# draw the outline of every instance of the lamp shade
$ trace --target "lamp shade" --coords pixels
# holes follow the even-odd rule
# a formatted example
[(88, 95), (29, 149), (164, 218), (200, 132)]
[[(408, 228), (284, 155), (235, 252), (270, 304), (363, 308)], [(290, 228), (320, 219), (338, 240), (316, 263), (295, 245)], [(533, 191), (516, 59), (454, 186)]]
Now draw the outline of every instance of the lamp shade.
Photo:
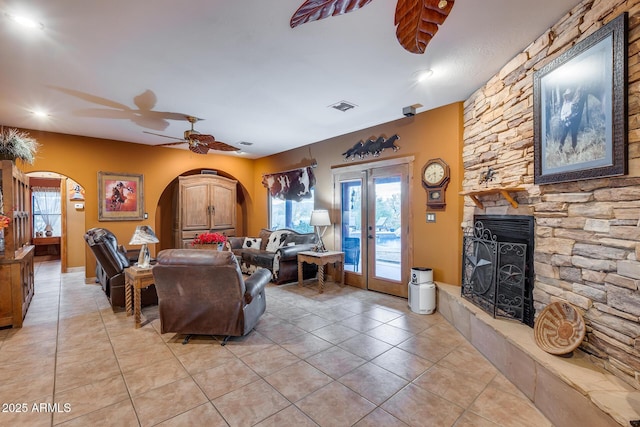
[(311, 214), (310, 221), (310, 225), (315, 226), (331, 226), (331, 221), (329, 216), (329, 212), (326, 210), (313, 210)]
[(159, 240), (156, 236), (151, 227), (144, 225), (140, 226), (137, 226), (135, 231), (129, 243), (129, 244), (134, 245), (150, 244), (155, 243), (159, 243)]

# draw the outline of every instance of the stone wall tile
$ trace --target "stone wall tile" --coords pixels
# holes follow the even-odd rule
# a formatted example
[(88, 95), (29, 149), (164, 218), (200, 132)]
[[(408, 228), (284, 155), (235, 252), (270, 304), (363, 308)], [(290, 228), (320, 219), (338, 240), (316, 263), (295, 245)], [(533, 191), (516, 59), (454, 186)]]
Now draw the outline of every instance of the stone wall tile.
[(615, 271), (618, 263), (623, 261), (603, 260), (599, 260), (585, 257), (581, 256), (572, 256), (572, 261), (573, 265), (577, 267), (590, 269), (598, 271), (609, 272)]
[(599, 310), (591, 309), (585, 313), (584, 317), (593, 323), (597, 323), (617, 331), (629, 337), (636, 338), (640, 336), (640, 324), (617, 316), (602, 312)]
[(607, 294), (607, 305), (622, 312), (630, 314), (634, 316), (640, 316), (640, 294), (639, 292), (608, 284), (605, 287)]
[(601, 233), (608, 233), (610, 230), (610, 222), (607, 220), (589, 219), (586, 219), (585, 226), (585, 231), (591, 231)]
[(603, 290), (599, 289), (589, 286), (583, 285), (579, 283), (573, 283), (573, 292), (595, 302), (606, 303), (607, 301), (607, 293)]
[(622, 261), (617, 261), (617, 271), (620, 275), (636, 279), (640, 279), (640, 262), (636, 261), (629, 261), (626, 260)]
[(625, 259), (628, 252), (622, 249), (619, 249), (597, 245), (581, 243), (575, 243), (573, 250), (573, 254), (588, 257), (600, 259), (607, 259), (620, 260)]
[(638, 290), (640, 285), (640, 280), (627, 277), (614, 273), (610, 273), (605, 276), (604, 281), (606, 283), (612, 284), (612, 285), (632, 290)]

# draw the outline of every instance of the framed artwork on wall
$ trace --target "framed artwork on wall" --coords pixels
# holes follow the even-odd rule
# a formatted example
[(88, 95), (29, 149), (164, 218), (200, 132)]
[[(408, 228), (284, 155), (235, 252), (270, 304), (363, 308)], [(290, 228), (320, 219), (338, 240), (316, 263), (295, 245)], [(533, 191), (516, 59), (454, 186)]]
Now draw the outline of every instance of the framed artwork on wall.
[(99, 216), (99, 221), (113, 221), (136, 220), (142, 220), (144, 214), (143, 191), (143, 175), (139, 174), (123, 174), (99, 171), (98, 174)]
[(627, 13), (617, 17), (534, 73), (534, 183), (544, 184), (623, 175), (627, 173)]

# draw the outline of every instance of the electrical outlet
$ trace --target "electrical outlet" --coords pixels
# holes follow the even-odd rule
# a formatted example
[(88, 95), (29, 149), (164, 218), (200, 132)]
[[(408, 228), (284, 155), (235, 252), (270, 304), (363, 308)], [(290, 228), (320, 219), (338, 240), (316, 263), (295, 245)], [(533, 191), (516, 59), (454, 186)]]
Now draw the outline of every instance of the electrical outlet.
[(143, 218), (146, 219), (148, 219), (148, 213), (146, 212), (144, 212)]
[(432, 222), (436, 222), (436, 214), (434, 213), (427, 213), (426, 216), (426, 222), (428, 223)]

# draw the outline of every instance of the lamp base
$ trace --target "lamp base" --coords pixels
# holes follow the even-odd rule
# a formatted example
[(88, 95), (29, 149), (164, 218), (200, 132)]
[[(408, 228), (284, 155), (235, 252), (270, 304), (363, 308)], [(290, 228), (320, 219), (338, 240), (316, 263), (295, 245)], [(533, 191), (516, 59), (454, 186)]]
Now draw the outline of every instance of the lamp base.
[(137, 266), (140, 268), (149, 268), (150, 266), (150, 255), (149, 250), (146, 244), (143, 244), (140, 251), (138, 259)]

